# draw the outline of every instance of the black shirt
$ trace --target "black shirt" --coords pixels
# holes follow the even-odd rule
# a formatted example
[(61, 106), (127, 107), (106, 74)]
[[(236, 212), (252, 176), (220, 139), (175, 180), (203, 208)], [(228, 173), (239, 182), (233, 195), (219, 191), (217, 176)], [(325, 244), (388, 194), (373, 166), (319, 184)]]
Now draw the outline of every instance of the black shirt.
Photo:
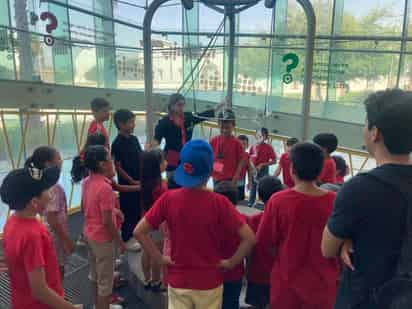
[[(183, 148), (182, 141), (182, 136), (181, 129), (175, 125), (168, 114), (158, 121), (155, 130), (154, 139), (160, 143), (164, 137), (166, 143), (164, 151), (173, 150), (179, 152)], [(195, 125), (204, 121), (208, 118), (211, 118), (215, 116), (214, 110), (208, 110), (201, 113), (194, 114), (189, 112), (184, 112), (184, 127), (186, 131), (186, 142), (191, 140), (192, 138), (194, 127)], [(170, 170), (170, 167), (167, 168)]]
[[(343, 274), (338, 293), (336, 309), (344, 308), (375, 309), (368, 297), (370, 289), (378, 287), (393, 276), (401, 248), (404, 231), (406, 212), (406, 204), (401, 195), (396, 189), (379, 181), (373, 177), (361, 174), (353, 178), (342, 187), (337, 196), (333, 212), (328, 223), (328, 227), (331, 233), (340, 239), (352, 239), (354, 247), (352, 261), (355, 271), (345, 268)], [(412, 166), (406, 166), (387, 164), (377, 168), (388, 174), (395, 174), (408, 182), (412, 177)]]
[[(140, 180), (140, 154), (142, 151), (138, 138), (132, 134), (128, 137), (119, 134), (115, 139), (112, 144), (112, 148), (111, 152), (114, 161), (120, 162), (122, 168), (129, 176), (135, 180)], [(123, 179), (119, 174), (118, 176), (119, 184), (129, 184), (127, 180)]]

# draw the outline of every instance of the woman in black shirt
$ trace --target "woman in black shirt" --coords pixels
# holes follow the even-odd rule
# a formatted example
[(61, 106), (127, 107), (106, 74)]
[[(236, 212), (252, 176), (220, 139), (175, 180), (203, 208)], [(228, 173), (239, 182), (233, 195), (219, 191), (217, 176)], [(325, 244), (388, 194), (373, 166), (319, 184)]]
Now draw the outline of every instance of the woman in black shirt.
[(218, 104), (215, 108), (199, 113), (184, 112), (185, 103), (185, 99), (181, 94), (175, 93), (170, 96), (168, 106), (168, 115), (166, 115), (158, 121), (155, 130), (154, 140), (151, 146), (154, 147), (158, 147), (164, 138), (166, 143), (164, 150), (168, 164), (166, 171), (169, 179), (172, 176), (179, 163), (179, 154), (185, 143), (192, 139), (193, 131), (195, 125), (215, 116), (215, 111), (221, 108), (225, 103)]

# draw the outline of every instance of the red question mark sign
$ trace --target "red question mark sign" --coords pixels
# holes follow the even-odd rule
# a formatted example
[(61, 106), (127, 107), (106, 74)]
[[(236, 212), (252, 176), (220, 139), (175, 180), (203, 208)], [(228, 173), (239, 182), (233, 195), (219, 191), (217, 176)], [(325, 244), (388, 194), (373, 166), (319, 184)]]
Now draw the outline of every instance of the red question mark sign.
[[(46, 31), (51, 34), (53, 30), (57, 29), (58, 23), (57, 19), (55, 15), (49, 12), (42, 12), (40, 16), (41, 20), (46, 21), (44, 20), (49, 20), (50, 22), (46, 27)], [(44, 43), (49, 46), (51, 46), (54, 44), (54, 40), (53, 36), (49, 35), (45, 35), (44, 38)]]
[(46, 26), (46, 30), (48, 33), (52, 33), (52, 31), (56, 29), (58, 25), (58, 21), (55, 15), (49, 12), (45, 12), (41, 13), (40, 17), (42, 21), (48, 20), (51, 22)]

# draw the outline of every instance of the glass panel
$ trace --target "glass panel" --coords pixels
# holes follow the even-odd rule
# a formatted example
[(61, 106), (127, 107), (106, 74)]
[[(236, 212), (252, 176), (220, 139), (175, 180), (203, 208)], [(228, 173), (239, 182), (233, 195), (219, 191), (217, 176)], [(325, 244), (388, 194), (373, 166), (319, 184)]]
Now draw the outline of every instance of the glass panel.
[[(49, 4), (49, 11), (53, 12), (56, 17), (58, 21), (58, 25), (56, 29), (52, 32), (53, 37), (57, 38), (61, 38), (64, 40), (58, 40), (56, 39), (54, 44), (50, 47), (43, 43), (43, 49), (51, 49), (52, 55), (51, 59), (54, 70), (54, 79), (57, 84), (69, 84), (69, 85), (73, 83), (73, 70), (72, 61), (71, 48), (70, 44), (66, 41), (70, 39), (70, 31), (68, 11), (66, 8), (53, 4)], [(47, 54), (51, 51), (46, 51)]]
[(85, 42), (90, 42), (94, 43), (96, 35), (94, 22), (94, 18), (92, 16), (73, 10), (69, 10), (70, 26), (70, 31), (71, 39), (80, 41)]
[(173, 0), (168, 2), (160, 7), (155, 13), (153, 17), (152, 24), (152, 29), (162, 31), (160, 30), (167, 31), (182, 31), (182, 7), (181, 2), (177, 0)]
[(116, 61), (117, 83), (117, 88), (124, 89), (144, 89), (144, 79), (143, 56), (143, 51), (139, 50), (140, 51), (131, 50), (117, 49), (116, 54)]
[(181, 46), (182, 41), (181, 36), (170, 36), (164, 37), (155, 35), (152, 36), (153, 56), (153, 86), (156, 91), (176, 91), (181, 86), (183, 78), (182, 79), (183, 72), (182, 63), (183, 65), (182, 56), (183, 56)]
[(144, 1), (136, 1), (125, 3), (118, 1), (112, 1), (114, 18), (129, 22), (135, 24), (142, 25), (145, 11), (143, 7), (145, 5)]
[(215, 33), (223, 19), (223, 14), (217, 12), (210, 8), (205, 6), (203, 3), (199, 3), (199, 30), (202, 32), (210, 32)]
[(402, 31), (403, 17), (404, 14), (405, 0), (400, 0), (396, 1), (390, 0), (369, 0), (365, 1), (351, 0), (345, 0), (344, 2), (342, 15), (343, 21), (342, 33), (352, 35), (400, 35)]
[(14, 65), (13, 52), (12, 39), (11, 32), (4, 28), (0, 28), (0, 79), (15, 79)]
[(253, 107), (261, 111), (266, 109), (266, 90), (268, 87), (268, 77), (270, 73), (270, 66), (269, 59), (271, 52), (269, 48), (270, 40), (263, 40), (259, 38), (241, 38), (239, 43), (242, 47), (238, 49), (237, 71), (237, 75), (235, 79), (236, 99), (233, 103), (239, 106), (251, 106), (251, 96), (253, 96)]
[(109, 46), (113, 46), (114, 42), (114, 35), (113, 22), (105, 21), (99, 18), (95, 18), (96, 34), (96, 39), (97, 43), (101, 43), (105, 46), (96, 46), (97, 58), (98, 83), (99, 87), (112, 88), (116, 88), (116, 81), (115, 58), (115, 48)]
[(9, 26), (10, 24), (9, 15), (9, 11), (8, 0), (0, 0), (0, 25), (4, 25)]
[(405, 55), (400, 78), (400, 85), (399, 83), (400, 88), (410, 91), (412, 91), (412, 55)]
[[(20, 166), (24, 166), (24, 160), (31, 155), (36, 148), (41, 145), (48, 145), (48, 138), (46, 117), (44, 115), (36, 114), (31, 114), (28, 119), (28, 123), (25, 141), (24, 158), (21, 162)], [(23, 116), (23, 130), (26, 125), (27, 116)]]
[(364, 119), (364, 109), (362, 103), (367, 96), (372, 92), (394, 87), (396, 83), (396, 77), (398, 68), (399, 58), (399, 54), (371, 53), (349, 52), (333, 52), (333, 61), (330, 69), (335, 75), (332, 79), (335, 86), (335, 94), (329, 98), (329, 102), (324, 106), (323, 117), (327, 118), (352, 122), (363, 123)]
[[(68, 0), (68, 3), (71, 5), (83, 8), (84, 9), (92, 11), (94, 10), (93, 0)], [(63, 0), (61, 0), (59, 1), (63, 2)]]
[(239, 16), (240, 26), (240, 30), (239, 28), (240, 33), (258, 33), (262, 34), (271, 32), (272, 25), (272, 16), (273, 10), (269, 9), (264, 6), (264, 1), (260, 1), (258, 4), (241, 12)]
[(132, 28), (119, 24), (114, 23), (115, 35), (115, 44), (118, 46), (126, 46), (132, 48), (143, 48), (142, 41), (142, 31), (137, 29)]
[(74, 70), (74, 84), (78, 86), (97, 87), (97, 80), (96, 59), (96, 48), (89, 46), (82, 46), (78, 45), (72, 47), (73, 60)]

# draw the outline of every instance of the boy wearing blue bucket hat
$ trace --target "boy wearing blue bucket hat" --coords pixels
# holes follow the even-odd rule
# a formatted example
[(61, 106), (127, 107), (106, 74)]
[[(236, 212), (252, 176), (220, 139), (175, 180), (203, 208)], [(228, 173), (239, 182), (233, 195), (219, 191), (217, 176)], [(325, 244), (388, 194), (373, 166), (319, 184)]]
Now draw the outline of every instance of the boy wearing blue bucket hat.
[[(213, 154), (210, 144), (201, 140), (193, 140), (185, 145), (180, 154), (180, 164), (175, 173), (175, 181), (183, 188), (169, 191), (162, 195), (136, 227), (134, 234), (146, 251), (157, 261), (168, 268), (168, 297), (169, 309), (184, 309), (188, 308), (203, 309), (220, 309), (222, 305), (223, 279), (224, 271), (234, 268), (250, 252), (256, 241), (252, 231), (226, 197), (207, 190), (206, 185), (213, 169)], [(147, 234), (153, 229), (157, 229), (163, 222), (167, 223), (170, 232), (171, 246), (171, 256), (163, 256)], [(231, 258), (224, 260), (222, 256), (221, 244), (224, 236), (237, 231), (240, 240), (240, 244), (236, 252)]]

